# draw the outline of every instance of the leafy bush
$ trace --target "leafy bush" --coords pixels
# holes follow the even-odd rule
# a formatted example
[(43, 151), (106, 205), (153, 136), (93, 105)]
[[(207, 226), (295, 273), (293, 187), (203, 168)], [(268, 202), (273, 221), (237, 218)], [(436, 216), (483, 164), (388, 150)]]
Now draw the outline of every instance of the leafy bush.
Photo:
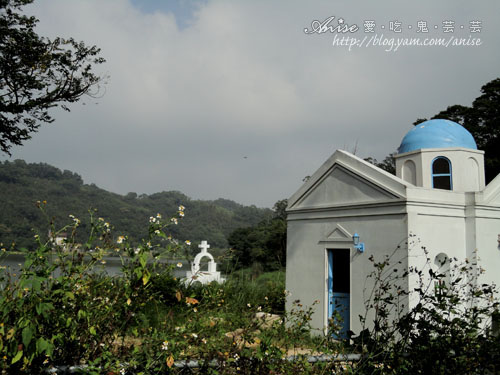
[[(430, 259), (426, 258), (426, 266), (422, 269), (409, 269), (403, 273), (391, 260), (388, 256), (378, 263), (372, 256), (374, 270), (370, 276), (374, 281), (374, 289), (366, 303), (366, 312), (373, 312), (373, 321), (362, 318), (365, 329), (357, 336), (353, 337), (353, 349), (361, 352), (365, 355), (363, 360), (358, 364), (357, 373), (381, 373), (470, 374), (497, 373), (500, 369), (500, 341), (498, 336), (490, 333), (493, 319), (499, 310), (498, 293), (495, 286), (479, 283), (477, 274), (482, 272), (476, 259), (467, 260), (462, 264), (451, 258), (450, 275), (435, 271), (430, 265)], [(400, 281), (409, 276), (418, 278), (418, 286), (409, 292)], [(410, 309), (401, 303), (409, 297), (414, 302)], [(428, 252), (423, 247), (423, 256), (428, 256)]]

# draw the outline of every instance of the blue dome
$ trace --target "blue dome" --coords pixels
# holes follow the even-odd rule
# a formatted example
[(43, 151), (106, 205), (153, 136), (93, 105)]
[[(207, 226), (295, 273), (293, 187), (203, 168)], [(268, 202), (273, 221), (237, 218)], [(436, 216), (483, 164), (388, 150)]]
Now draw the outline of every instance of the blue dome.
[(475, 141), (471, 134), (464, 127), (459, 124), (449, 120), (439, 119), (435, 119), (426, 121), (417, 125), (405, 135), (398, 149), (398, 153), (404, 153), (420, 149), (439, 148), (444, 148), (459, 147), (477, 150), (477, 146)]

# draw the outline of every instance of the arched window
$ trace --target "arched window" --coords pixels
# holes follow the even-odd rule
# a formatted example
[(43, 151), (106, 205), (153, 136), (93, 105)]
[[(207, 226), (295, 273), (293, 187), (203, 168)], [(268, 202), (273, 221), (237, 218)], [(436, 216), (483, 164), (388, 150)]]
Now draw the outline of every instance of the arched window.
[(451, 162), (446, 158), (441, 156), (434, 159), (432, 163), (432, 178), (433, 188), (440, 189), (448, 190), (452, 190), (452, 185)]

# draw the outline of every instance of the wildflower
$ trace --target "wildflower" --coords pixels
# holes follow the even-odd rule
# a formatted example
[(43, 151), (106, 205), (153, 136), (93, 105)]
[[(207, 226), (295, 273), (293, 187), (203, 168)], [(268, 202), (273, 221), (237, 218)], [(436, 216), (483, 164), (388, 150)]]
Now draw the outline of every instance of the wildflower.
[(203, 337), (202, 341), (205, 345), (207, 342), (208, 341), (204, 338)]
[(44, 365), (48, 363), (49, 361), (49, 360), (47, 357), (43, 362)]
[(160, 233), (160, 229), (159, 231), (158, 229), (153, 232), (157, 235), (161, 234)]
[(258, 306), (258, 311), (261, 311), (262, 310), (261, 306)]
[(247, 307), (251, 308), (251, 304), (249, 303), (248, 302)]
[(183, 211), (185, 210), (185, 207), (182, 205), (181, 204), (178, 208), (178, 210), (182, 212)]
[(35, 239), (39, 239), (39, 235), (37, 234), (35, 235), (34, 236)]
[(109, 228), (110, 226), (109, 222), (105, 222), (104, 225), (106, 228)]
[(126, 371), (123, 367), (120, 371), (120, 375), (125, 375), (126, 373)]
[(193, 307), (193, 312), (197, 313), (196, 312), (198, 311), (196, 307), (194, 309)]
[(139, 247), (138, 249), (137, 247), (134, 251), (134, 255), (135, 253), (137, 255), (140, 251)]
[(184, 215), (185, 215), (183, 211), (180, 211), (179, 214), (180, 217), (184, 217)]
[(192, 304), (194, 305), (199, 303), (200, 302), (196, 299), (191, 297), (186, 297), (186, 299), (185, 299), (188, 306)]
[(123, 243), (124, 239), (125, 241), (125, 236), (118, 236), (117, 243), (119, 244)]
[(150, 249), (152, 247), (151, 242), (147, 242), (146, 244)]
[(98, 220), (99, 221), (103, 222), (105, 220), (101, 217), (99, 217)]
[(107, 263), (106, 262), (105, 260), (101, 260), (101, 262), (103, 265)]
[(176, 226), (178, 223), (178, 219), (176, 218), (171, 218), (171, 222), (173, 222)]
[(186, 240), (185, 242), (187, 245), (191, 245), (191, 241), (190, 240)]
[(149, 220), (150, 223), (155, 223), (156, 222), (156, 218), (152, 217), (150, 217)]
[(161, 349), (166, 351), (167, 349), (168, 351), (168, 343), (169, 345), (168, 341), (163, 341)]
[(269, 297), (265, 296), (265, 300), (268, 301), (268, 298)]
[(157, 213), (156, 218), (161, 219), (161, 217), (162, 217), (160, 213)]
[(183, 264), (180, 262), (178, 262), (177, 265), (178, 268), (182, 268)]
[(190, 335), (194, 338), (198, 338), (198, 335), (196, 333), (192, 333), (192, 335)]

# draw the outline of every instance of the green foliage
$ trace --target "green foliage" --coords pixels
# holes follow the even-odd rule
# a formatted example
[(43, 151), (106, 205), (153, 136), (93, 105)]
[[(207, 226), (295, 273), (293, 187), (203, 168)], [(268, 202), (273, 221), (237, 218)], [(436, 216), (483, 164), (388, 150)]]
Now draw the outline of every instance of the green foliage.
[(260, 267), (264, 270), (276, 270), (286, 266), (286, 232), (287, 228), (286, 215), (287, 200), (281, 200), (275, 204), (273, 217), (262, 221), (257, 225), (250, 227), (237, 229), (229, 235), (228, 242), (232, 249), (232, 255), (233, 265), (237, 268), (256, 267)]
[[(472, 106), (453, 105), (433, 116), (432, 119), (447, 119), (456, 122), (460, 124), (470, 131), (476, 142), (479, 149), (485, 151), (485, 168), (486, 182), (488, 183), (500, 173), (500, 155), (498, 150), (500, 150), (500, 78), (497, 78), (484, 85), (481, 89), (482, 95), (478, 97), (473, 101)], [(390, 153), (381, 163), (371, 157), (363, 159), (390, 173), (395, 174), (395, 164), (394, 157), (395, 153)], [(419, 118), (412, 124), (417, 125), (427, 120), (426, 118)]]
[[(146, 236), (138, 246), (132, 245), (127, 236), (119, 236), (115, 242), (112, 226), (91, 211), (89, 226), (84, 230), (81, 219), (71, 216), (71, 223), (58, 230), (51, 223), (49, 239), (36, 234), (36, 248), (26, 253), (21, 275), (16, 279), (5, 270), (1, 272), (0, 321), (0, 368), (8, 373), (25, 374), (40, 374), (52, 366), (77, 365), (87, 374), (120, 373), (152, 374), (162, 372), (177, 372), (173, 362), (196, 358), (200, 363), (199, 373), (269, 373), (276, 371), (314, 372), (315, 367), (303, 359), (292, 362), (286, 360), (289, 351), (304, 344), (319, 345), (310, 339), (307, 327), (312, 311), (298, 308), (286, 316), (269, 315), (270, 312), (284, 312), (284, 272), (265, 273), (254, 279), (247, 270), (233, 274), (225, 285), (187, 286), (173, 278), (171, 265), (156, 262), (165, 248), (171, 253), (179, 252), (179, 244), (166, 233), (175, 220), (163, 220), (160, 214), (150, 218)], [(122, 274), (112, 277), (98, 272), (95, 267), (104, 262), (103, 254), (114, 251), (122, 259)], [(56, 238), (60, 232), (70, 233), (67, 240), (58, 245)], [(82, 245), (76, 241), (78, 231), (89, 233)], [(184, 206), (179, 206), (175, 219), (180, 220), (184, 215)], [(45, 202), (40, 202), (40, 209), (49, 221)], [(257, 318), (256, 313), (265, 314)]]
[[(91, 227), (86, 214), (89, 209), (97, 208), (100, 216), (113, 223), (117, 234), (127, 234), (130, 242), (138, 245), (140, 239), (147, 235), (144, 225), (152, 213), (163, 213), (174, 212), (180, 204), (184, 204), (189, 213), (188, 217), (169, 228), (170, 234), (182, 241), (190, 240), (194, 243), (206, 239), (211, 245), (211, 249), (227, 248), (228, 244), (226, 238), (236, 228), (254, 225), (272, 214), (271, 210), (258, 208), (254, 206), (244, 206), (228, 200), (204, 201), (192, 200), (181, 193), (173, 191), (139, 196), (134, 192), (123, 196), (105, 191), (92, 184), (86, 186), (78, 174), (68, 171), (63, 171), (44, 163), (26, 163), (20, 159), (13, 162), (6, 161), (0, 164), (0, 188), (3, 198), (0, 202), (0, 240), (5, 248), (10, 249), (12, 243), (16, 242), (15, 248), (30, 248), (33, 234), (32, 227), (41, 230), (46, 227), (45, 219), (36, 207), (35, 202), (44, 200), (48, 202), (47, 212), (56, 226), (62, 225), (70, 214), (82, 218), (81, 232), (77, 233), (77, 241), (84, 242), (84, 236), (80, 234)], [(193, 245), (193, 251), (199, 250)], [(45, 237), (47, 233), (40, 233)]]
[(43, 122), (49, 123), (54, 120), (47, 110), (60, 106), (65, 110), (69, 110), (65, 103), (77, 102), (85, 93), (93, 96), (98, 95), (101, 78), (92, 72), (93, 67), (104, 62), (104, 58), (98, 57), (100, 51), (96, 46), (88, 47), (82, 42), (78, 42), (71, 38), (67, 39), (57, 38), (53, 40), (37, 35), (34, 29), (38, 20), (20, 13), (22, 7), (34, 1), (32, 0), (0, 0), (0, 150), (8, 154), (12, 145), (20, 145), (26, 140), (31, 138), (30, 133), (35, 132)]
[(394, 152), (385, 157), (383, 161), (379, 162), (375, 159), (371, 157), (365, 158), (364, 160), (394, 175), (396, 174), (395, 165), (395, 160), (394, 155), (395, 157), (396, 152)]
[[(482, 86), (481, 91), (482, 95), (476, 98), (473, 102), (471, 107), (459, 105), (453, 105), (433, 116), (432, 119), (447, 119), (456, 122), (460, 124), (470, 131), (476, 142), (479, 149), (485, 151), (485, 167), (486, 181), (489, 182), (500, 173), (500, 156), (498, 151), (500, 148), (500, 78), (496, 78)], [(414, 123), (416, 126), (427, 119), (417, 119)]]
[(485, 170), (487, 183), (494, 178), (500, 173), (500, 156), (499, 152), (500, 148), (500, 78), (496, 78), (481, 87), (481, 95), (474, 100), (471, 107), (459, 105), (452, 105), (431, 118), (448, 119), (459, 123), (472, 133), (479, 149), (485, 151)]
[[(366, 315), (360, 319), (366, 328), (357, 336), (353, 337), (354, 349), (363, 353), (365, 358), (357, 364), (357, 372), (362, 373), (387, 374), (385, 373), (469, 374), (497, 373), (500, 369), (500, 341), (497, 335), (491, 335), (491, 319), (497, 312), (500, 306), (497, 298), (498, 292), (494, 286), (479, 283), (480, 268), (474, 259), (468, 260), (462, 264), (456, 264), (453, 259), (449, 276), (432, 270), (428, 257), (426, 266), (422, 269), (410, 269), (402, 272), (400, 263), (395, 263), (389, 256), (378, 263), (372, 256), (374, 270), (370, 276), (374, 284), (374, 288), (366, 302)], [(413, 290), (408, 290), (403, 280), (408, 277), (418, 280), (418, 286)], [(404, 306), (404, 302), (410, 297), (413, 306)], [(424, 257), (429, 253), (423, 248)]]

